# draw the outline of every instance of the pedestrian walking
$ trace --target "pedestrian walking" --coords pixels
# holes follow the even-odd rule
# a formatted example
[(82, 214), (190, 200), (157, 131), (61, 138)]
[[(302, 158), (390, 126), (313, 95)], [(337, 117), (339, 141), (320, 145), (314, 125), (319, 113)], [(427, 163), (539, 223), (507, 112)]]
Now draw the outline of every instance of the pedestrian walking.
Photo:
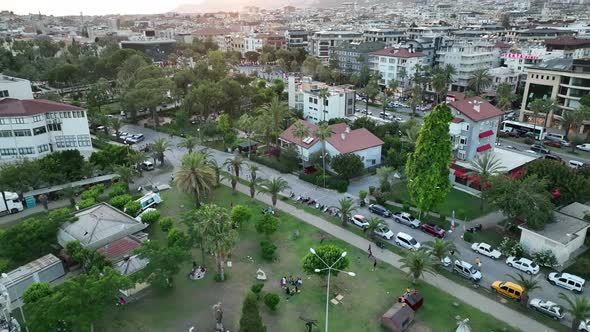
[(375, 271), (377, 263), (377, 261), (375, 257), (374, 260), (372, 271)]
[(371, 244), (369, 244), (368, 251), (368, 258), (374, 257), (373, 256), (372, 251)]
[(476, 257), (475, 259), (475, 263), (479, 270), (480, 268), (481, 270), (481, 262), (479, 257)]

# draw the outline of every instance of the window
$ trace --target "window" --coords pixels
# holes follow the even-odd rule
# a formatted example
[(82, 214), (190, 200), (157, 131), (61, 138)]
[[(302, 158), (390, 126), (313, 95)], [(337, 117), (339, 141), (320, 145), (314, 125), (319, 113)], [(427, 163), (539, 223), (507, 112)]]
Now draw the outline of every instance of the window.
[(48, 124), (47, 127), (49, 131), (61, 131), (61, 124), (59, 123), (55, 123), (57, 124)]
[(82, 147), (86, 147), (91, 146), (91, 140), (89, 135), (78, 135), (77, 138), (78, 142), (78, 146)]
[(460, 144), (466, 144), (467, 142), (467, 138), (465, 137), (460, 137)]
[(9, 91), (7, 90), (0, 90), (0, 98), (9, 97)]
[(35, 115), (37, 116), (33, 116), (33, 122), (38, 122), (43, 120), (43, 116), (41, 115)]
[(38, 135), (43, 134), (47, 132), (47, 130), (45, 126), (40, 126), (42, 127), (33, 128), (33, 132), (35, 136)]
[(18, 130), (14, 130), (14, 136), (20, 137), (25, 136), (32, 136), (31, 131), (30, 129), (22, 129)]
[(8, 118), (0, 118), (0, 124), (8, 124), (10, 123), (10, 119)]
[(18, 148), (18, 151), (19, 155), (23, 155), (34, 154), (35, 152), (35, 151), (34, 147), (25, 147), (23, 148)]
[(309, 102), (312, 103), (313, 102), (313, 98), (311, 97), (309, 97)]
[(84, 118), (85, 116), (84, 111), (74, 111), (72, 112), (73, 118)]
[(314, 98), (313, 102), (314, 104), (318, 104), (318, 99)]
[(4, 149), (0, 149), (0, 155), (5, 156), (17, 155), (17, 151), (16, 148), (2, 148)]
[(13, 136), (13, 132), (10, 130), (0, 130), (0, 137), (11, 137)]
[(48, 151), (49, 149), (49, 148), (48, 144), (42, 144), (44, 145), (40, 145), (37, 147), (38, 153), (42, 153)]
[(13, 123), (16, 124), (23, 124), (25, 123), (25, 119), (23, 118), (13, 118)]
[(65, 135), (63, 136), (64, 138), (65, 146), (68, 147), (76, 147), (77, 145), (76, 135)]
[(56, 136), (55, 139), (57, 148), (61, 148), (65, 147), (64, 136)]

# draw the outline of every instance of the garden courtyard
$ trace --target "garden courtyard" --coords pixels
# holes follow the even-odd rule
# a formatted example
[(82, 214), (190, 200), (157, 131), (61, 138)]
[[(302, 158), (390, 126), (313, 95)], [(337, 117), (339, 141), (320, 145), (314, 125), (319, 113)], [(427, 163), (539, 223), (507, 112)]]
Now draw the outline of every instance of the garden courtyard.
[[(232, 266), (226, 269), (229, 278), (224, 282), (214, 281), (214, 258), (208, 255), (206, 265), (210, 268), (203, 280), (190, 281), (187, 277), (192, 263), (187, 261), (174, 281), (175, 288), (162, 292), (149, 289), (136, 301), (121, 307), (116, 307), (96, 326), (95, 331), (188, 331), (193, 325), (196, 331), (211, 331), (214, 327), (214, 313), (212, 306), (218, 302), (222, 302), (224, 310), (223, 322), (227, 330), (237, 331), (244, 297), (252, 285), (257, 283), (256, 270), (262, 267), (268, 278), (261, 293), (274, 292), (280, 295), (281, 301), (276, 312), (271, 312), (260, 299), (259, 304), (263, 319), (268, 331), (305, 331), (305, 323), (300, 317), (317, 320), (318, 327), (313, 331), (323, 331), (325, 303), (325, 283), (320, 277), (303, 273), (302, 260), (311, 247), (319, 247), (322, 234), (319, 230), (282, 212), (278, 231), (270, 237), (278, 247), (278, 259), (273, 262), (264, 261), (261, 256), (259, 242), (266, 237), (256, 232), (253, 224), (261, 216), (260, 212), (264, 205), (241, 194), (232, 194), (229, 188), (222, 186), (211, 194), (207, 201), (226, 207), (239, 204), (247, 206), (252, 210), (253, 219), (239, 229), (239, 240), (232, 255)], [(334, 331), (384, 331), (380, 325), (379, 318), (411, 284), (402, 272), (386, 264), (378, 264), (376, 271), (372, 271), (372, 262), (364, 252), (341, 241), (328, 236), (322, 244), (334, 244), (346, 250), (350, 261), (348, 270), (356, 272), (356, 276), (340, 275), (332, 279), (330, 299), (339, 294), (343, 296), (341, 303), (337, 305), (330, 304), (330, 329)], [(424, 304), (417, 314), (416, 319), (436, 331), (454, 331), (456, 327), (456, 316), (469, 318), (472, 331), (515, 331), (502, 322), (425, 283), (419, 283), (416, 288), (425, 296)], [(191, 198), (174, 190), (163, 193), (162, 215), (174, 217), (177, 227), (184, 228), (178, 221), (182, 212), (194, 207)], [(282, 277), (291, 275), (295, 278), (302, 277), (303, 285), (299, 294), (289, 297), (280, 288), (279, 282)], [(150, 231), (151, 240), (165, 240), (165, 235), (157, 225), (152, 225)], [(196, 249), (192, 252), (194, 260), (200, 265), (200, 251)]]

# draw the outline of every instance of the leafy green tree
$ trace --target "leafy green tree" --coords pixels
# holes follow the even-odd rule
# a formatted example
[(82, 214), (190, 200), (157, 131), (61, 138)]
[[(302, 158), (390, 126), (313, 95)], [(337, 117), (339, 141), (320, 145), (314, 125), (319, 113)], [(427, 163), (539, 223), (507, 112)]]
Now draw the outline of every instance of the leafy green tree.
[(145, 212), (141, 214), (141, 222), (149, 225), (156, 223), (159, 220), (161, 216), (161, 212), (156, 210), (151, 210)]
[(267, 179), (263, 181), (260, 190), (259, 188), (259, 193), (265, 193), (270, 195), (273, 207), (277, 205), (276, 204), (279, 193), (290, 188), (290, 187), (287, 181), (280, 177), (275, 177), (269, 180)]
[(362, 172), (364, 168), (364, 163), (360, 156), (353, 153), (349, 153), (345, 154), (340, 154), (333, 157), (331, 161), (331, 165), (334, 170), (337, 174), (346, 179), (350, 179), (354, 177), (359, 176)]
[(193, 194), (195, 201), (195, 207), (200, 208), (202, 197), (208, 193), (211, 190), (215, 183), (215, 172), (205, 154), (201, 153), (189, 153), (183, 157), (179, 171), (175, 174), (175, 183), (178, 189), (183, 192)]
[(362, 94), (365, 100), (366, 106), (366, 111), (368, 114), (368, 110), (369, 102), (372, 102), (379, 93), (380, 91), (378, 82), (376, 78), (371, 78), (363, 89)]
[(115, 165), (113, 168), (114, 172), (118, 175), (118, 181), (125, 184), (127, 188), (129, 188), (129, 184), (133, 181), (133, 179), (138, 173), (136, 169), (126, 165)]
[[(310, 135), (309, 127), (308, 127), (301, 121), (297, 121), (293, 126), (293, 131), (292, 129), (293, 135), (294, 137), (299, 139), (302, 141)], [(305, 165), (303, 161), (303, 147), (300, 145), (298, 145), (300, 150), (299, 152), (302, 163), (302, 169)]]
[(480, 198), (480, 210), (484, 211), (483, 210), (486, 197), (485, 192), (487, 191), (490, 178), (495, 175), (500, 174), (505, 168), (501, 163), (501, 161), (495, 157), (494, 153), (486, 153), (482, 154), (478, 154), (474, 160), (470, 161), (472, 171), (468, 172), (467, 175), (472, 177), (475, 176), (479, 178), (480, 182), (481, 197)]
[[(339, 275), (339, 270), (343, 271), (347, 269), (349, 265), (349, 261), (347, 257), (343, 257), (344, 250), (338, 246), (332, 245), (322, 245), (315, 249), (316, 254), (308, 253), (303, 259), (303, 270), (307, 273), (322, 276), (328, 276), (328, 270), (325, 265), (332, 266), (335, 270), (330, 273), (334, 276)], [(314, 271), (317, 269), (321, 270), (318, 272)]]
[(152, 240), (143, 243), (135, 252), (141, 257), (149, 260), (148, 265), (136, 274), (136, 280), (142, 282), (148, 282), (155, 287), (162, 289), (168, 289), (173, 287), (173, 279), (180, 271), (180, 265), (184, 262), (190, 260), (190, 252), (184, 248), (177, 246), (162, 245), (157, 241)]
[(76, 204), (75, 198), (78, 194), (80, 189), (79, 187), (73, 187), (70, 185), (63, 189), (59, 192), (60, 196), (69, 200), (71, 208), (72, 206), (73, 208)]
[(383, 166), (378, 168), (377, 167), (376, 173), (377, 177), (379, 180), (380, 188), (382, 192), (387, 192), (391, 190), (391, 188), (393, 180), (394, 168), (389, 166)]
[(110, 90), (108, 81), (104, 78), (100, 78), (95, 84), (91, 85), (86, 96), (88, 105), (91, 107), (97, 107), (99, 114), (101, 111), (101, 106), (107, 103), (109, 99)]
[(267, 237), (275, 233), (278, 229), (279, 219), (273, 215), (269, 213), (265, 213), (256, 224), (255, 227), (257, 231), (257, 232), (265, 234)]
[(542, 288), (537, 278), (530, 276), (526, 276), (521, 273), (517, 273), (516, 275), (507, 275), (523, 288), (523, 292), (522, 297), (520, 301), (522, 305), (526, 306), (528, 304), (529, 294), (533, 291), (537, 289), (541, 289)]
[(563, 293), (559, 293), (559, 298), (565, 301), (568, 305), (563, 309), (571, 315), (572, 319), (571, 331), (573, 332), (577, 331), (580, 322), (586, 320), (590, 315), (590, 301), (586, 297), (580, 296), (575, 296), (574, 299), (567, 295)]
[(416, 116), (416, 110), (418, 106), (422, 103), (422, 89), (419, 84), (414, 84), (411, 89), (410, 92), (409, 107), (411, 108), (412, 112), (411, 114), (412, 118)]
[(53, 292), (50, 284), (46, 282), (35, 282), (28, 287), (24, 293), (22, 298), (25, 304), (31, 304), (45, 297), (50, 296)]
[(406, 166), (406, 173), (409, 179), (408, 186), (408, 190), (415, 205), (422, 211), (430, 211), (439, 204), (443, 202), (451, 188), (449, 177), (449, 167), (452, 157), (452, 146), (448, 130), (449, 124), (453, 117), (447, 105), (442, 104), (437, 106), (425, 117), (424, 125), (420, 131), (416, 144), (416, 151), (409, 156)]
[(231, 210), (231, 219), (236, 225), (240, 226), (252, 219), (252, 212), (247, 206), (243, 205), (235, 205)]
[[(539, 114), (545, 115), (545, 119), (543, 127), (547, 126), (546, 125), (546, 120), (550, 112), (554, 106), (554, 102), (551, 100), (542, 99), (538, 98), (529, 103), (528, 107), (533, 114), (533, 132), (535, 132), (538, 118)], [(540, 139), (540, 137), (535, 136), (535, 139)]]
[(262, 108), (261, 112), (267, 113), (270, 118), (271, 123), (272, 127), (271, 132), (272, 135), (275, 139), (275, 145), (278, 146), (278, 136), (282, 131), (285, 124), (285, 120), (291, 115), (288, 106), (286, 102), (281, 100), (278, 96), (274, 96), (271, 101)]
[(512, 91), (512, 86), (506, 83), (502, 83), (497, 86), (496, 91), (496, 100), (498, 108), (505, 112), (510, 108), (512, 103), (515, 98), (515, 96)]
[[(333, 132), (332, 133), (332, 128), (327, 125), (326, 123), (321, 123), (318, 127), (314, 133), (314, 136), (318, 139), (319, 139), (322, 145), (322, 166), (324, 179), (326, 176), (326, 151), (325, 144), (328, 139), (332, 136)], [(324, 182), (323, 187), (327, 186), (326, 185), (324, 180)]]
[(167, 242), (168, 247), (177, 247), (182, 248), (186, 250), (190, 249), (192, 245), (189, 235), (185, 232), (175, 227), (170, 228), (166, 234)]
[(182, 135), (183, 137), (185, 133), (189, 124), (189, 117), (188, 112), (187, 112), (183, 110), (180, 110), (175, 113), (175, 122), (176, 126), (180, 131)]
[(239, 332), (266, 332), (266, 328), (263, 323), (262, 318), (259, 312), (256, 294), (248, 292), (244, 301), (242, 308), (242, 315), (240, 319), (239, 328)]
[(537, 159), (531, 162), (526, 165), (526, 170), (524, 177), (532, 176), (534, 175), (547, 181), (547, 186), (544, 191), (551, 191), (559, 187), (560, 195), (552, 199), (557, 205), (566, 205), (575, 202), (589, 201), (590, 197), (590, 177), (584, 175), (559, 162), (548, 160)]
[(401, 264), (400, 268), (406, 270), (413, 283), (416, 283), (420, 277), (423, 277), (424, 273), (429, 273), (434, 274), (434, 267), (436, 264), (434, 257), (430, 252), (423, 249), (418, 250), (413, 250), (408, 252), (399, 260)]
[[(256, 118), (247, 113), (243, 114), (243, 116), (242, 114), (237, 122), (237, 128), (243, 132), (245, 134), (249, 144), (251, 144), (251, 137), (252, 137), (254, 133), (255, 124)], [(250, 159), (251, 152), (251, 148), (249, 146), (248, 153), (248, 159)]]
[(112, 170), (115, 165), (126, 165), (128, 162), (129, 148), (126, 146), (122, 146), (109, 144), (99, 151), (93, 152), (89, 159), (89, 161), (97, 167), (103, 170)]
[(491, 188), (487, 191), (488, 198), (492, 205), (501, 210), (505, 215), (513, 220), (520, 219), (524, 221), (529, 228), (536, 229), (542, 229), (545, 224), (552, 222), (552, 218), (554, 205), (551, 201), (550, 194), (546, 189), (547, 185), (547, 181), (534, 175), (525, 177), (521, 180), (514, 180), (502, 176), (496, 177), (491, 181)]
[(189, 115), (199, 114), (202, 118), (206, 118), (213, 113), (221, 101), (225, 96), (219, 84), (211, 81), (207, 80), (192, 88), (189, 92), (184, 101), (188, 108), (187, 108)]
[(88, 273), (94, 269), (101, 271), (106, 267), (110, 267), (111, 263), (103, 254), (95, 250), (89, 249), (82, 247), (79, 241), (71, 241), (66, 244), (65, 253), (69, 256), (75, 261), (81, 264), (82, 269), (87, 273)]
[(469, 87), (474, 90), (476, 96), (480, 96), (483, 90), (492, 85), (493, 81), (492, 82), (492, 77), (487, 69), (483, 68), (484, 69), (477, 69), (471, 73), (468, 82)]

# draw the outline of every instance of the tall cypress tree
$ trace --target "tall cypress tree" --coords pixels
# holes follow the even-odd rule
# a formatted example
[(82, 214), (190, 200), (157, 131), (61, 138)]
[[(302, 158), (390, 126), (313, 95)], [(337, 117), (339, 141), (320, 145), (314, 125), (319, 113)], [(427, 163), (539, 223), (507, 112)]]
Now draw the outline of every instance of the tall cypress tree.
[(452, 144), (450, 140), (449, 129), (450, 122), (453, 118), (452, 114), (449, 108), (446, 104), (439, 104), (424, 118), (424, 124), (419, 133), (416, 143), (415, 152), (410, 155), (407, 161), (406, 168), (406, 173), (409, 179), (408, 188), (411, 198), (414, 203), (420, 210), (425, 212), (431, 210), (444, 201), (451, 188), (449, 177), (449, 168), (452, 157)]
[(242, 314), (240, 321), (240, 325), (239, 332), (265, 332), (266, 328), (263, 323), (259, 311), (257, 302), (256, 295), (250, 291), (249, 291), (245, 298), (243, 303)]

